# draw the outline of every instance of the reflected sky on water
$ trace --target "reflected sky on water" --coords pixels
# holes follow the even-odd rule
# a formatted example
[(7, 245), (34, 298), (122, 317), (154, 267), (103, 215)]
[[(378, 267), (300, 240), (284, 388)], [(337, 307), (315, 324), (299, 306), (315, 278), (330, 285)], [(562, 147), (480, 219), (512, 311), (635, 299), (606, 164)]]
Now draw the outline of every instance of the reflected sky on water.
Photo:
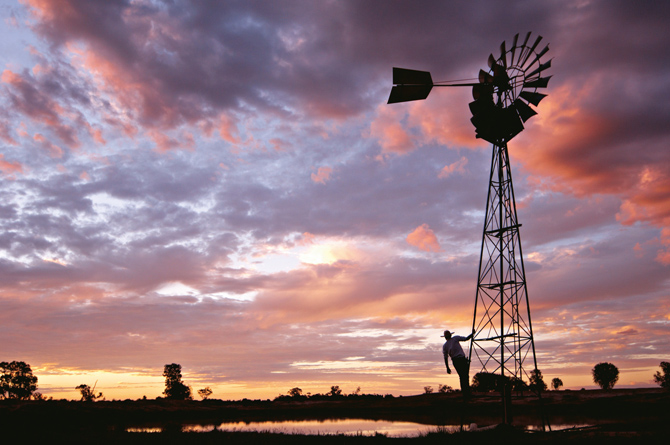
[[(377, 434), (382, 434), (388, 437), (418, 437), (433, 432), (455, 432), (460, 430), (460, 425), (448, 425), (444, 426), (428, 425), (410, 422), (358, 419), (328, 419), (326, 420), (277, 421), (247, 422), (226, 422), (218, 424), (191, 424), (182, 426), (182, 432), (210, 432), (214, 430), (234, 432), (257, 432), (314, 435), (340, 435), (338, 434), (373, 436)], [(125, 430), (134, 433), (160, 433), (163, 429), (159, 427), (153, 426), (151, 427), (133, 427)], [(554, 431), (573, 428), (582, 428), (588, 426), (581, 424), (552, 425)], [(493, 427), (478, 426), (473, 424), (464, 426), (463, 430), (485, 430)], [(529, 430), (542, 431), (541, 426), (530, 425), (525, 428)]]

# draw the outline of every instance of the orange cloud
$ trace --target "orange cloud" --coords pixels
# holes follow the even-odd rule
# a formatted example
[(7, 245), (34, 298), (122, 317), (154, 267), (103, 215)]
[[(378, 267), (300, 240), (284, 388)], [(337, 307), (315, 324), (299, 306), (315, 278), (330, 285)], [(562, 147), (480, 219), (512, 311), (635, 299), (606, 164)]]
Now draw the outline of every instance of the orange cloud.
[(328, 167), (319, 167), (317, 173), (313, 173), (311, 174), (311, 178), (314, 182), (323, 184), (327, 183), (325, 182), (330, 179), (330, 175), (332, 172), (332, 168)]
[(434, 233), (427, 224), (424, 223), (407, 236), (406, 240), (408, 244), (412, 245), (424, 251), (431, 252), (439, 252), (441, 248), (437, 239)]

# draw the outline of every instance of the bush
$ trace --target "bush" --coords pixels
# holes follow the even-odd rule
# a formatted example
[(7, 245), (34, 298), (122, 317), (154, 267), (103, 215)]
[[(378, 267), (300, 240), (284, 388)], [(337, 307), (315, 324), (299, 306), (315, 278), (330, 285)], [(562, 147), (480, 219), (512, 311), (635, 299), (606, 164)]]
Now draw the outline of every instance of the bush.
[(619, 377), (619, 372), (618, 368), (614, 365), (610, 363), (606, 362), (602, 362), (595, 365), (592, 370), (592, 374), (594, 383), (598, 384), (601, 388), (607, 390), (612, 389), (617, 382)]

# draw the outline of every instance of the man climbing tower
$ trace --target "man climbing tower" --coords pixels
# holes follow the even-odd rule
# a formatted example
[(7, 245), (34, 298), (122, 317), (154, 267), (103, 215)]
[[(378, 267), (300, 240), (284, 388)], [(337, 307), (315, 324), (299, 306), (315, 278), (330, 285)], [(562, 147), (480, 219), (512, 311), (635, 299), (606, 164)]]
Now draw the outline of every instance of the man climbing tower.
[(446, 340), (442, 349), (445, 363), (448, 375), (451, 371), (448, 360), (450, 356), (453, 364), (459, 376), (461, 390), (464, 398), (467, 399), (470, 397), (469, 372), (469, 362), (465, 355), (461, 346), (460, 347), (460, 342), (470, 340), (473, 336), (474, 332), (467, 337), (457, 336), (452, 336), (452, 332), (445, 330), (443, 336)]

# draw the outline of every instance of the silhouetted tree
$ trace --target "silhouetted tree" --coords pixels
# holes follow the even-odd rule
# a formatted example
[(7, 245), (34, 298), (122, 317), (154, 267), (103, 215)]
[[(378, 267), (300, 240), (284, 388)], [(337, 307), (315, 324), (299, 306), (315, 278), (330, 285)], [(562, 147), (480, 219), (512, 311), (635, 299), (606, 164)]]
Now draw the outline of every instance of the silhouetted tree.
[(206, 387), (197, 391), (199, 396), (204, 400), (205, 400), (214, 393), (210, 387)]
[(547, 390), (547, 386), (543, 379), (542, 373), (539, 369), (535, 369), (530, 373), (529, 384), (529, 388), (534, 391), (539, 392)]
[(592, 370), (592, 374), (594, 383), (598, 384), (601, 388), (607, 390), (612, 389), (618, 380), (619, 376), (619, 372), (618, 368), (614, 365), (610, 363), (606, 362), (602, 362), (595, 365)]
[(288, 391), (288, 395), (291, 397), (298, 397), (302, 395), (302, 389), (298, 387), (294, 387)]
[(95, 401), (95, 400), (103, 397), (102, 391), (96, 396), (90, 386), (85, 384), (82, 384), (74, 388), (80, 390), (81, 394), (81, 401), (90, 402)]
[(33, 375), (32, 371), (29, 365), (21, 361), (14, 361), (10, 362), (0, 362), (0, 397), (11, 399), (29, 399), (33, 393), (37, 388), (37, 377)]
[(555, 378), (553, 378), (551, 382), (551, 385), (554, 390), (557, 390), (564, 385), (561, 379), (557, 377)]
[(32, 395), (32, 399), (38, 401), (44, 401), (49, 400), (48, 398), (41, 393), (39, 392), (34, 392)]
[(430, 386), (425, 386), (424, 389), (424, 393), (427, 394), (431, 394), (433, 392), (433, 388)]
[(438, 392), (443, 393), (453, 392), (453, 388), (450, 386), (446, 385), (438, 384)]
[(482, 392), (486, 392), (498, 390), (498, 381), (500, 378), (500, 376), (496, 374), (484, 372), (479, 372), (474, 375), (472, 379), (472, 384), (471, 386), (474, 391)]
[(182, 382), (181, 365), (174, 363), (165, 365), (163, 375), (166, 378), (165, 383), (166, 387), (163, 393), (164, 393), (167, 399), (178, 400), (192, 400), (191, 388)]
[(472, 381), (472, 390), (480, 392), (501, 391), (501, 382), (511, 385), (512, 390), (517, 391), (522, 391), (528, 388), (527, 384), (522, 379), (515, 377), (502, 376), (498, 374), (483, 372), (479, 372), (474, 375)]
[(328, 395), (333, 396), (340, 396), (342, 393), (342, 391), (339, 386), (331, 386), (331, 389)]
[(654, 375), (654, 379), (655, 383), (659, 384), (662, 388), (670, 390), (670, 362), (661, 362), (660, 365), (662, 372), (657, 371)]

